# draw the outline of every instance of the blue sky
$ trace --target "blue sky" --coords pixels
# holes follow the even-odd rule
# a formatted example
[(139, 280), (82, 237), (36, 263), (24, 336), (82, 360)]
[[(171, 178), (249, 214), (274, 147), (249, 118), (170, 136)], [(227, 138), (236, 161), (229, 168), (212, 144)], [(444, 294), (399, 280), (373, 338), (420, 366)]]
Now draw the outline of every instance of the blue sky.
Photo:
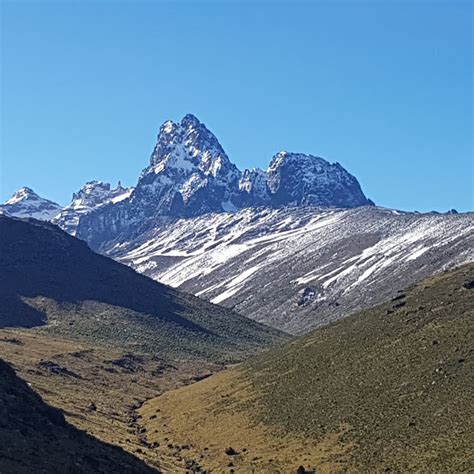
[(214, 132), (231, 159), (241, 168), (268, 165), (272, 155), (282, 149), (318, 155), (340, 163), (359, 179), (367, 196), (380, 205), (409, 210), (473, 210), (472, 85), (472, 5), (470, 1), (304, 2), (124, 2), (108, 0), (83, 2), (1, 1), (1, 175), (0, 198), (2, 202), (23, 184), (64, 205), (85, 181), (95, 179), (134, 185), (141, 170), (147, 165), (160, 124), (168, 119), (177, 120), (190, 111)]

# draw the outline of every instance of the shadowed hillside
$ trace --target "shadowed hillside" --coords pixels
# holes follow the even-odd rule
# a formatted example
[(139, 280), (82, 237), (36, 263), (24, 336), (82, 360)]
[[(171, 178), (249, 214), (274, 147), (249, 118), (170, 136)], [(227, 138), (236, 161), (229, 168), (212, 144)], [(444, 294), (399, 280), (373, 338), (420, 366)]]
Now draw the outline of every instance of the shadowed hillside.
[(0, 216), (0, 278), (2, 282), (0, 289), (0, 327), (22, 326), (27, 327), (43, 326), (40, 330), (55, 335), (118, 345), (139, 351), (169, 356), (174, 358), (211, 360), (215, 362), (234, 362), (284, 338), (283, 334), (247, 319), (231, 311), (167, 287), (137, 273), (125, 266), (92, 252), (85, 243), (67, 234), (54, 225), (34, 220), (27, 221)]
[(119, 472), (138, 473), (148, 473), (157, 472), (120, 448), (103, 443), (68, 424), (60, 411), (47, 405), (25, 382), (18, 377), (9, 365), (0, 359), (0, 473), (29, 473), (33, 472), (64, 473), (115, 473)]
[(474, 264), (468, 264), (454, 271), (429, 278), (399, 294), (387, 303), (356, 314), (312, 333), (281, 348), (274, 349), (235, 368), (188, 387), (167, 393), (146, 403), (140, 412), (151, 442), (167, 438), (171, 444), (191, 446), (186, 455), (204, 469), (218, 469), (233, 465), (236, 472), (294, 472), (302, 464), (307, 471), (317, 468), (319, 472), (472, 472), (474, 468), (474, 416), (472, 412), (474, 360), (473, 344), (474, 326), (473, 292), (474, 288)]

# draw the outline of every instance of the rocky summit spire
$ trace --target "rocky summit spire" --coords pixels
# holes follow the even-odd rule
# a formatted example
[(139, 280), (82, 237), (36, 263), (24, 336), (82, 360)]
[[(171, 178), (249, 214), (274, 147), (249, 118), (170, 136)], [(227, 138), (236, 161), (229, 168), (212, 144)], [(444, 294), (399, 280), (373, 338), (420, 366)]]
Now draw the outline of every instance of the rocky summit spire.
[(186, 128), (193, 127), (198, 127), (202, 124), (201, 123), (197, 117), (192, 114), (186, 114), (181, 121), (181, 126)]
[(157, 174), (162, 172), (169, 168), (181, 169), (185, 175), (199, 170), (206, 175), (218, 175), (220, 170), (227, 171), (225, 168), (233, 167), (237, 169), (230, 161), (216, 137), (194, 115), (188, 114), (178, 124), (168, 120), (161, 126), (157, 141), (150, 160), (150, 167), (146, 169), (145, 173), (153, 172)]
[(232, 208), (236, 206), (240, 171), (231, 162), (215, 136), (194, 115), (188, 114), (178, 123), (167, 121), (161, 126), (157, 141), (150, 159), (150, 166), (143, 171), (135, 191), (135, 206), (140, 201), (144, 204), (153, 202), (157, 215), (187, 216), (207, 212), (221, 212), (227, 208)]

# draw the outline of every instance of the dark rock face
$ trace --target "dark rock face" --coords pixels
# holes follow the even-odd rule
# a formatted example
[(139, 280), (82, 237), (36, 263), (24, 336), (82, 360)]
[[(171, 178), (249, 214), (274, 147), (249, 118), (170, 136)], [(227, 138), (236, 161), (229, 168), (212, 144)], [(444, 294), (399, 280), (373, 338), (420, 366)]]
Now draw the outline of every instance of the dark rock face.
[(266, 205), (270, 204), (270, 197), (268, 191), (268, 186), (267, 184), (268, 176), (267, 172), (257, 168), (251, 170), (245, 169), (239, 182), (240, 198), (241, 199), (240, 203), (241, 207), (250, 207)]
[(101, 207), (110, 203), (119, 203), (130, 196), (132, 188), (126, 188), (122, 187), (119, 181), (117, 188), (111, 188), (111, 184), (100, 181), (89, 181), (79, 191), (73, 194), (71, 203), (62, 209), (61, 212), (51, 221), (71, 234), (75, 235), (76, 229), (80, 218), (85, 215)]
[(71, 225), (66, 220), (58, 221), (59, 226), (88, 241), (93, 248), (98, 249), (105, 242), (119, 238), (123, 239), (152, 228), (168, 218), (189, 218), (213, 212), (234, 212), (242, 208), (263, 206), (274, 207), (312, 205), (330, 207), (354, 207), (373, 204), (364, 195), (357, 180), (338, 164), (331, 164), (322, 159), (309, 155), (280, 152), (273, 159), (267, 172), (257, 169), (240, 171), (229, 159), (215, 136), (195, 116), (188, 114), (178, 123), (168, 121), (162, 125), (148, 167), (143, 170), (136, 186), (127, 197), (119, 202), (109, 199), (105, 205), (96, 206), (93, 211), (85, 213)]

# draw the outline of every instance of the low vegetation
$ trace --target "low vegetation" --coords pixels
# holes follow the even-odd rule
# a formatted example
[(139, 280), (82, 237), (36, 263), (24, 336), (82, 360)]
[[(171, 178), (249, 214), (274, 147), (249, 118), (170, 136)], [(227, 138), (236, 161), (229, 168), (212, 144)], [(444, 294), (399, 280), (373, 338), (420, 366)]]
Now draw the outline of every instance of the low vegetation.
[[(104, 442), (113, 444), (144, 460), (151, 466), (167, 472), (179, 472), (180, 463), (162, 447), (147, 442), (138, 424), (139, 417), (137, 411), (144, 401), (167, 391), (190, 384), (220, 370), (220, 366), (205, 363), (179, 362), (173, 363), (149, 354), (132, 353), (108, 346), (57, 338), (31, 329), (0, 330), (0, 355), (17, 370), (18, 376), (25, 380), (49, 404), (61, 410), (70, 424)], [(9, 472), (2, 470), (0, 463), (0, 472)]]
[(121, 448), (104, 443), (73, 427), (67, 423), (61, 411), (49, 406), (22, 380), (18, 377), (10, 366), (0, 359), (0, 472), (5, 473), (57, 472), (108, 473), (124, 472), (135, 473), (157, 472), (135, 457), (125, 452)]
[[(86, 245), (49, 224), (0, 217), (1, 246), (0, 251), (0, 356), (17, 371), (18, 378), (6, 364), (0, 361), (0, 472), (27, 472), (32, 465), (51, 473), (57, 465), (60, 472), (145, 472), (152, 470), (168, 473), (193, 472), (317, 473), (352, 472), (471, 472), (474, 468), (474, 424), (471, 401), (474, 397), (472, 336), (474, 327), (474, 263), (430, 278), (400, 293), (390, 301), (310, 333), (283, 346), (288, 336), (198, 299), (159, 284), (89, 250)], [(260, 354), (228, 370), (223, 369), (256, 353)]]
[[(167, 442), (204, 470), (225, 468), (225, 472), (295, 472), (301, 464), (306, 471), (329, 472), (469, 472), (474, 469), (474, 422), (471, 402), (474, 397), (472, 374), (474, 370), (472, 340), (474, 325), (473, 293), (474, 281), (474, 263), (451, 272), (432, 277), (396, 296), (393, 300), (316, 331), (281, 348), (276, 348), (235, 368), (188, 387), (167, 393), (147, 402), (140, 411), (142, 425), (150, 433), (150, 441)], [(233, 448), (230, 456), (226, 448)]]

